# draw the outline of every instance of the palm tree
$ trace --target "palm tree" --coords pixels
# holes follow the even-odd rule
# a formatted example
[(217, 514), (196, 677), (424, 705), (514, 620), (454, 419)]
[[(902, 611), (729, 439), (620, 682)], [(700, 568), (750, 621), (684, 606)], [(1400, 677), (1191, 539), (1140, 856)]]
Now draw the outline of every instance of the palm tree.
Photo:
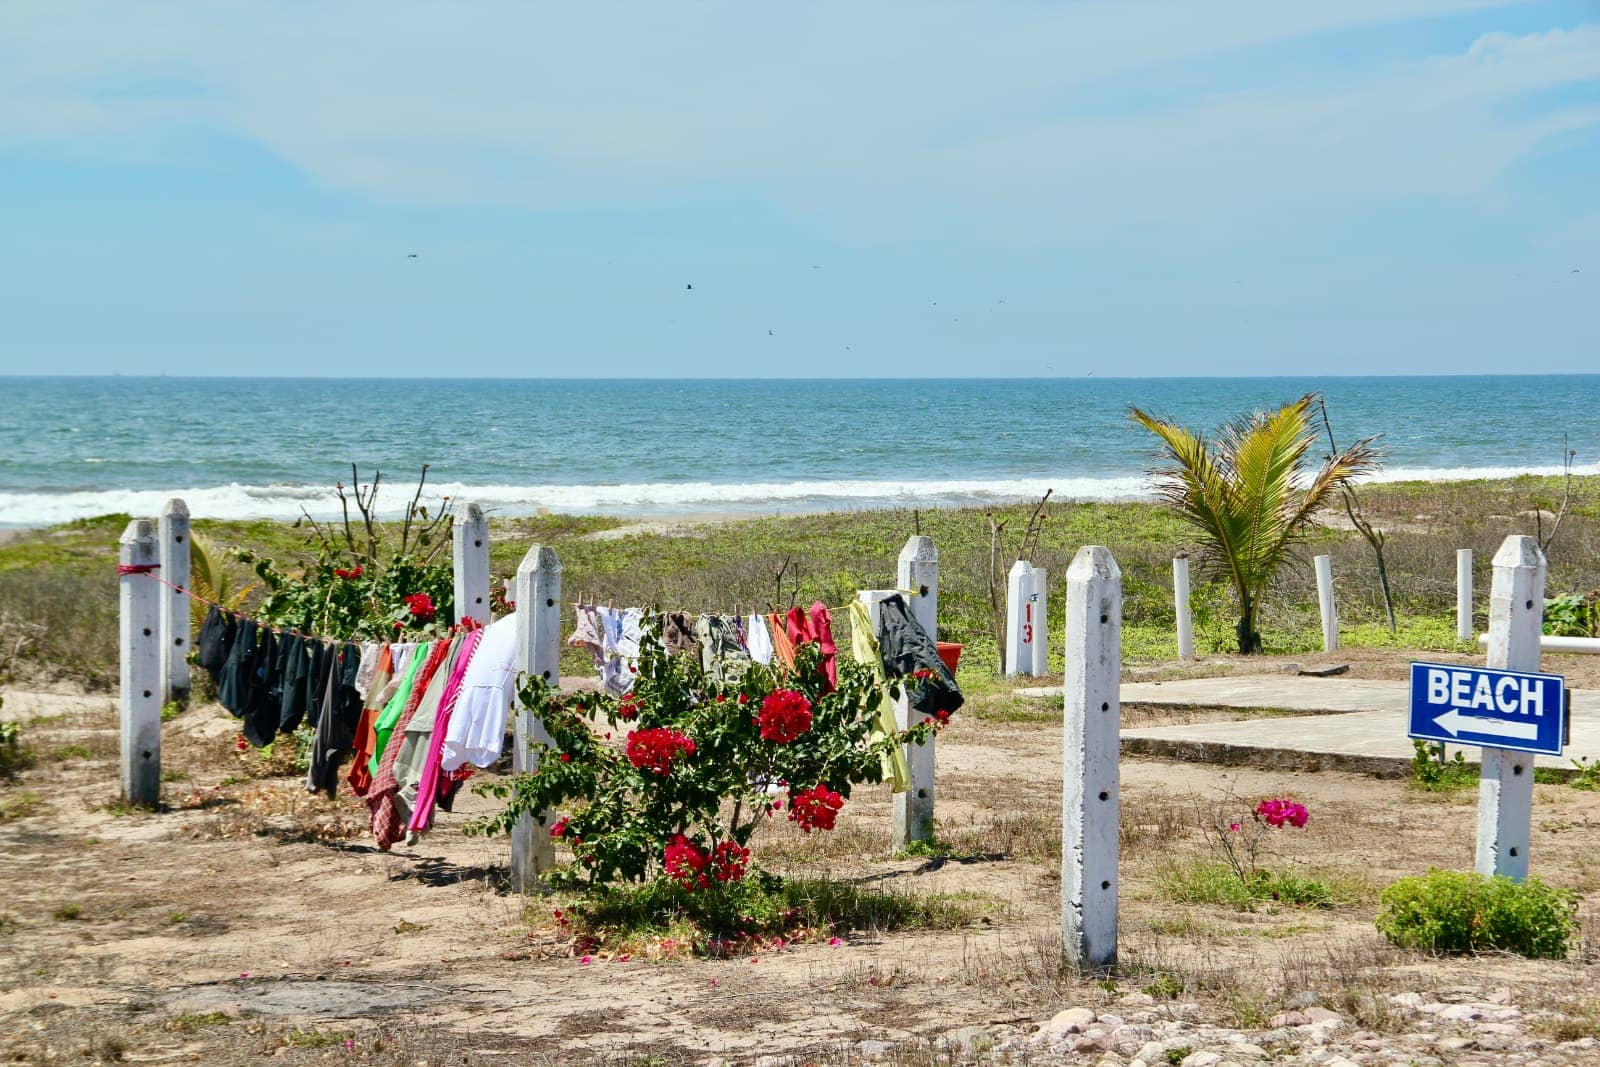
[(1337, 500), (1340, 490), (1353, 479), (1376, 470), (1380, 454), (1369, 437), (1328, 458), (1309, 480), (1301, 467), (1318, 434), (1310, 417), (1320, 397), (1313, 392), (1273, 412), (1258, 412), (1225, 425), (1213, 442), (1134, 407), (1130, 417), (1159, 437), (1170, 464), (1152, 471), (1156, 491), (1189, 523), (1197, 528), (1232, 583), (1239, 604), (1238, 645), (1242, 655), (1262, 651), (1261, 638), (1255, 623), (1257, 610), (1268, 583), (1292, 546), (1300, 543), (1322, 509)]

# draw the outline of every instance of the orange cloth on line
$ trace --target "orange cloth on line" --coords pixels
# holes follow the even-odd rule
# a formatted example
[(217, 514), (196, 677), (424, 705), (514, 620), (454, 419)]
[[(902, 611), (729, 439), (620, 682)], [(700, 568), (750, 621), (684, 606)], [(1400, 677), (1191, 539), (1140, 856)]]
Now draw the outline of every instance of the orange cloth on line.
[(778, 613), (772, 613), (765, 617), (767, 622), (773, 647), (774, 661), (786, 668), (793, 669), (795, 664), (795, 649), (786, 632), (784, 616)]
[(355, 745), (352, 764), (347, 774), (347, 781), (355, 795), (364, 797), (370, 786), (371, 776), (368, 766), (376, 744), (375, 724), (384, 702), (378, 698), (393, 673), (393, 655), (391, 646), (385, 645), (381, 651), (355, 731)]

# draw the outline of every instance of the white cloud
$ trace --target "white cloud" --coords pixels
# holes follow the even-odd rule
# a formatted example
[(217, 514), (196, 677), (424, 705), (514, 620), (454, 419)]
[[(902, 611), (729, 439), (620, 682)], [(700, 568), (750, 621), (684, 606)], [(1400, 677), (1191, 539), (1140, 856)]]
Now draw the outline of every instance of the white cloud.
[(1291, 4), (1262, 0), (1225, 6), (1104, 0), (1077, 5), (705, 6), (683, 9), (539, 11), (523, 4), (427, 5), (253, 6), (9, 5), (0, 16), (0, 142), (83, 152), (159, 139), (168, 131), (194, 125), (252, 139), (327, 184), (396, 200), (505, 203), (523, 207), (622, 206), (692, 195), (707, 182), (745, 182), (798, 213), (822, 209), (888, 232), (913, 233), (931, 207), (955, 208), (1008, 236), (1107, 225), (1109, 203), (1143, 218), (1176, 217), (1202, 208), (1231, 215), (1364, 193), (1474, 194), (1552, 133), (1595, 123), (1594, 109), (1509, 107), (1522, 95), (1600, 79), (1600, 24), (1523, 36), (1488, 33), (1463, 52), (1353, 75), (1313, 92), (1274, 84), (1128, 114), (1084, 114), (1083, 85), (1318, 32), (1448, 15), (1499, 4), (1469, 0), (1359, 0), (1338, 4)]

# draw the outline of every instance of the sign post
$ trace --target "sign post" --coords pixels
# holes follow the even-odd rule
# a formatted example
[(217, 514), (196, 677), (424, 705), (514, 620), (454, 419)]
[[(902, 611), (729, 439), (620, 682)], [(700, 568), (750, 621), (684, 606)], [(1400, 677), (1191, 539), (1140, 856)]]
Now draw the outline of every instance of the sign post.
[(1494, 556), (1489, 619), (1487, 668), (1413, 663), (1409, 736), (1430, 741), (1482, 745), (1475, 867), (1482, 875), (1524, 880), (1528, 875), (1534, 754), (1560, 755), (1564, 745), (1565, 682), (1560, 676), (1538, 674), (1546, 561), (1534, 538), (1512, 535)]

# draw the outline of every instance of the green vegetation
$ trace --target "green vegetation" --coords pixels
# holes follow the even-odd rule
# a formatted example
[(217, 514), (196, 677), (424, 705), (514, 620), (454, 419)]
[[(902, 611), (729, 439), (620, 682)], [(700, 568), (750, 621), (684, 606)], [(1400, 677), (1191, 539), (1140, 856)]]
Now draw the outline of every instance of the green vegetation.
[(57, 921), (75, 921), (81, 918), (83, 913), (82, 906), (76, 903), (68, 902), (57, 906), (52, 913), (52, 917)]
[[(997, 910), (994, 900), (977, 893), (928, 893), (878, 888), (826, 878), (783, 879), (755, 871), (741, 882), (714, 883), (710, 888), (688, 895), (669, 883), (659, 881), (636, 885), (621, 884), (559, 899), (552, 912), (559, 926), (572, 936), (575, 951), (671, 955), (723, 955), (757, 951), (779, 939), (815, 937), (861, 931), (956, 929), (966, 927)], [(548, 901), (530, 907), (530, 920), (547, 907)]]
[(1600, 636), (1600, 588), (1586, 595), (1568, 594), (1544, 601), (1543, 632), (1548, 635), (1559, 636), (1593, 637)]
[(1502, 877), (1486, 878), (1479, 874), (1431, 869), (1426, 875), (1403, 878), (1381, 892), (1382, 909), (1375, 921), (1378, 930), (1400, 947), (1427, 952), (1460, 954), (1499, 950), (1534, 958), (1564, 959), (1577, 935), (1576, 894), (1546, 885), (1533, 876), (1521, 884)]
[(1330, 456), (1302, 488), (1305, 457), (1320, 434), (1310, 420), (1319, 396), (1310, 393), (1272, 413), (1258, 412), (1233, 420), (1210, 442), (1188, 430), (1134, 408), (1131, 416), (1160, 439), (1169, 466), (1155, 472), (1156, 491), (1197, 532), (1206, 551), (1214, 556), (1233, 589), (1238, 607), (1237, 648), (1242, 655), (1264, 651), (1255, 616), (1270, 584), (1294, 546), (1302, 542), (1317, 517), (1351, 481), (1377, 469), (1378, 451), (1366, 440)]
[(1279, 904), (1324, 909), (1354, 902), (1359, 897), (1362, 886), (1353, 880), (1310, 877), (1286, 870), (1257, 869), (1241, 878), (1227, 863), (1189, 861), (1170, 864), (1157, 875), (1156, 888), (1159, 895), (1176, 903), (1217, 905), (1250, 912), (1265, 904)]
[(1452, 793), (1476, 786), (1480, 772), (1476, 766), (1466, 763), (1464, 754), (1459, 751), (1449, 761), (1444, 758), (1444, 745), (1428, 743), (1422, 740), (1413, 740), (1414, 754), (1412, 758), (1413, 777), (1410, 784), (1423, 791), (1439, 793)]
[[(566, 596), (590, 595), (604, 601), (698, 608), (845, 602), (857, 589), (891, 583), (900, 547), (917, 530), (934, 538), (941, 554), (940, 639), (963, 642), (962, 683), (972, 687), (997, 663), (988, 593), (989, 529), (984, 509), (894, 510), (757, 518), (595, 540), (592, 535), (621, 527), (624, 520), (606, 517), (550, 515), (494, 521), (490, 563), (498, 578), (510, 577), (531, 542), (552, 545), (563, 558)], [(1331, 554), (1338, 581), (1343, 646), (1465, 651), (1454, 634), (1454, 548), (1473, 548), (1485, 587), (1488, 562), (1505, 535), (1533, 530), (1523, 513), (1537, 499), (1561, 496), (1559, 477), (1530, 477), (1450, 483), (1395, 483), (1362, 487), (1361, 504), (1365, 515), (1390, 533), (1384, 545), (1399, 616), (1398, 635), (1388, 633), (1370, 549), (1354, 531), (1309, 530), (1307, 551)], [(10, 665), (21, 680), (67, 680), (93, 689), (114, 687), (117, 675), (115, 554), (128, 515), (108, 515), (21, 534), (0, 547), (0, 675)], [(1090, 543), (1108, 546), (1124, 572), (1124, 655), (1131, 664), (1175, 657), (1170, 559), (1179, 551), (1202, 557), (1201, 539), (1173, 511), (1153, 502), (1063, 502), (1047, 504), (1035, 561), (1059, 581), (1077, 548)], [(1292, 654), (1321, 648), (1314, 582), (1308, 565), (1292, 560), (1275, 574), (1254, 618), (1266, 652)], [(217, 521), (199, 516), (193, 526), (220, 554), (240, 548), (271, 559), (287, 574), (316, 563), (318, 543), (306, 528), (267, 520)], [(1574, 504), (1551, 551), (1549, 582), (1551, 589), (1588, 589), (1600, 584), (1593, 558), (1575, 547), (1600, 542), (1600, 475), (1575, 478)], [(1237, 647), (1235, 598), (1227, 581), (1207, 581), (1202, 568), (1192, 592), (1198, 653), (1208, 656)], [(992, 509), (999, 520), (1025, 525), (1032, 503)], [(581, 650), (566, 650), (563, 669), (573, 674), (590, 670)], [(1051, 633), (1062, 627), (1064, 597), (1050, 597)], [(1052, 668), (1061, 669), (1059, 642), (1054, 642)], [(226, 578), (236, 596), (247, 583)]]
[(9, 781), (15, 779), (18, 772), (33, 766), (34, 754), (32, 748), (22, 743), (20, 725), (13, 721), (0, 721), (0, 779)]
[(193, 1033), (209, 1027), (225, 1025), (230, 1021), (230, 1017), (220, 1010), (200, 1013), (181, 1013), (170, 1018), (166, 1024), (168, 1029), (181, 1033)]
[(33, 815), (43, 807), (43, 798), (37, 793), (30, 790), (0, 791), (0, 824)]

